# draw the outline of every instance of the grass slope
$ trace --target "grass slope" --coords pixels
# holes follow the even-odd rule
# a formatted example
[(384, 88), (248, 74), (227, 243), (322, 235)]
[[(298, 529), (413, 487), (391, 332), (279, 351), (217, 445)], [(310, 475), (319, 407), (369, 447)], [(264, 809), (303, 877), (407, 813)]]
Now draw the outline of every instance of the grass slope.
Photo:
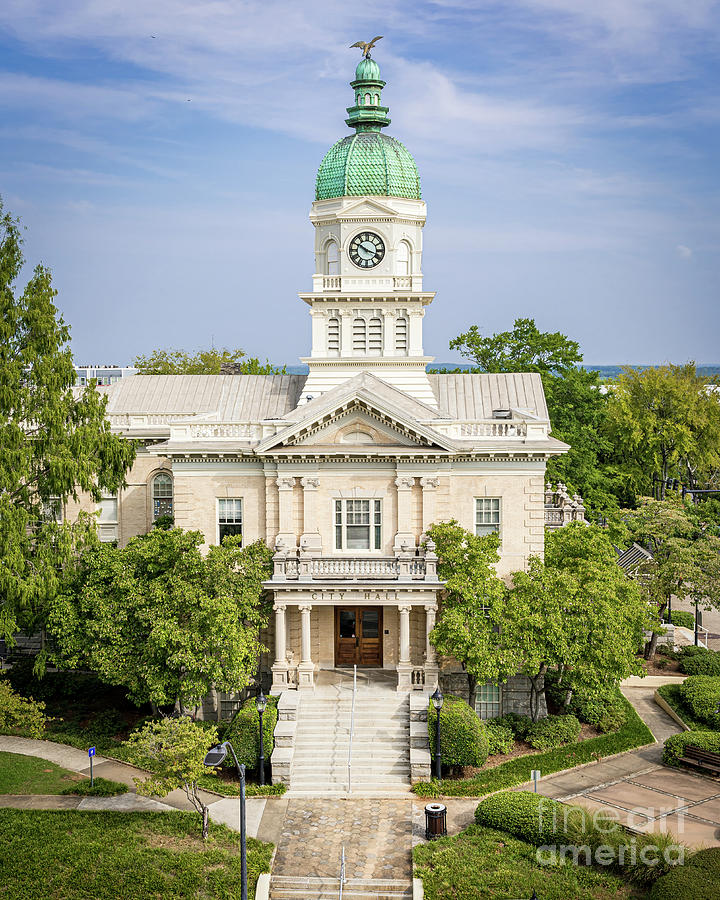
[[(206, 900), (229, 900), (240, 895), (240, 835), (211, 822), (209, 839), (203, 843), (200, 834), (200, 816), (190, 813), (135, 813), (19, 810), (3, 808), (0, 812), (0, 844), (3, 848), (2, 879), (0, 895), (4, 900), (144, 900), (185, 900), (191, 898)], [(255, 898), (254, 886), (260, 873), (269, 869), (273, 846), (248, 838), (248, 870), (249, 898)]]
[(37, 757), (0, 751), (0, 794), (61, 794), (64, 790), (85, 779), (82, 775), (67, 770), (49, 761)]
[(505, 833), (479, 826), (471, 826), (455, 836), (416, 846), (413, 852), (416, 877), (422, 878), (425, 900), (477, 900), (482, 897), (497, 900), (513, 900), (530, 897), (534, 889), (541, 900), (608, 900), (612, 898), (645, 898), (649, 896), (644, 889), (630, 886), (619, 877), (597, 868), (572, 865), (542, 866), (536, 862), (536, 848)]
[(495, 767), (482, 771), (469, 779), (445, 779), (438, 781), (417, 783), (412, 789), (417, 795), (424, 797), (459, 796), (479, 797), (501, 789), (515, 786), (530, 781), (532, 769), (538, 769), (545, 775), (568, 769), (628, 750), (654, 742), (653, 735), (626, 698), (622, 697), (627, 717), (624, 725), (616, 732), (541, 753), (517, 757)]

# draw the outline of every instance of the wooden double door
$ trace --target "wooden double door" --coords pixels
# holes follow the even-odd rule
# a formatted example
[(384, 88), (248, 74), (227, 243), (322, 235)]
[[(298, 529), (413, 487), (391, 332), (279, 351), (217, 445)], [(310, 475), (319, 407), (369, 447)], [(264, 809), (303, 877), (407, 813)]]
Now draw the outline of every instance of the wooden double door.
[(335, 666), (356, 665), (382, 667), (382, 607), (340, 606), (335, 608)]

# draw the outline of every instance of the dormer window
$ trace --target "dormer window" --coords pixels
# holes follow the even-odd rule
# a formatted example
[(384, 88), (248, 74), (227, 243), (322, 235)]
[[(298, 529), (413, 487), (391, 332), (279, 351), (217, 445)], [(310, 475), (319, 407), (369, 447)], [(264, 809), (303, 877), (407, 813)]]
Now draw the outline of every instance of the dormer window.
[(497, 409), (493, 409), (492, 414), (494, 419), (512, 419), (512, 411), (507, 408), (499, 408)]

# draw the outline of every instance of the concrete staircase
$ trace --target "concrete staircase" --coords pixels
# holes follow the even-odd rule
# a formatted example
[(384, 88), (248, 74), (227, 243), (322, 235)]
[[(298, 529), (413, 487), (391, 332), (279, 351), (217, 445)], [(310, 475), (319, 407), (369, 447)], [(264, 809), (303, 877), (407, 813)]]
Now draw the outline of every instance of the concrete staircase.
[[(271, 876), (269, 896), (270, 900), (337, 900), (339, 893), (339, 878), (324, 878), (281, 876)], [(343, 900), (403, 900), (414, 897), (412, 887), (409, 881), (348, 879), (343, 886)]]
[[(410, 714), (408, 695), (384, 690), (371, 691), (366, 689), (358, 692), (355, 705), (355, 724), (352, 746), (351, 795), (383, 797), (407, 796), (410, 786)], [(345, 691), (339, 695), (329, 696), (318, 692), (303, 694), (299, 704), (293, 761), (290, 776), (290, 790), (293, 796), (339, 796), (348, 793), (348, 752), (349, 748), (352, 698), (351, 692)]]

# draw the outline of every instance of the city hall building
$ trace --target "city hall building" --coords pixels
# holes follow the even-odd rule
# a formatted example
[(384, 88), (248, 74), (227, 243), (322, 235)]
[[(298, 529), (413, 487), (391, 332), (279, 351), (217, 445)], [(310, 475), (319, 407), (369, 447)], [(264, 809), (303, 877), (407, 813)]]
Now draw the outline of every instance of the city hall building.
[(148, 532), (157, 517), (172, 514), (176, 526), (203, 532), (207, 546), (239, 533), (247, 543), (261, 539), (274, 549), (273, 573), (266, 585), (275, 609), (264, 640), (270, 651), (263, 665), (274, 692), (312, 689), (321, 670), (356, 665), (394, 672), (399, 692), (437, 683), (439, 663), (429, 639), (443, 594), (433, 545), (423, 538), (430, 524), (452, 519), (478, 534), (499, 533), (501, 576), (524, 567), (530, 555), (543, 553), (546, 462), (568, 447), (552, 437), (540, 376), (536, 374), (428, 374), (422, 331), (435, 294), (425, 289), (422, 270), (425, 211), (416, 164), (406, 148), (383, 130), (390, 124), (378, 63), (363, 57), (351, 83), (355, 96), (346, 121), (352, 131), (328, 151), (320, 166), (310, 215), (316, 261), (310, 290), (299, 295), (308, 308), (311, 338), (306, 375), (222, 375), (129, 376), (106, 386), (108, 416), (114, 430), (142, 443), (125, 488), (99, 505), (100, 537), (124, 545), (131, 537)]

